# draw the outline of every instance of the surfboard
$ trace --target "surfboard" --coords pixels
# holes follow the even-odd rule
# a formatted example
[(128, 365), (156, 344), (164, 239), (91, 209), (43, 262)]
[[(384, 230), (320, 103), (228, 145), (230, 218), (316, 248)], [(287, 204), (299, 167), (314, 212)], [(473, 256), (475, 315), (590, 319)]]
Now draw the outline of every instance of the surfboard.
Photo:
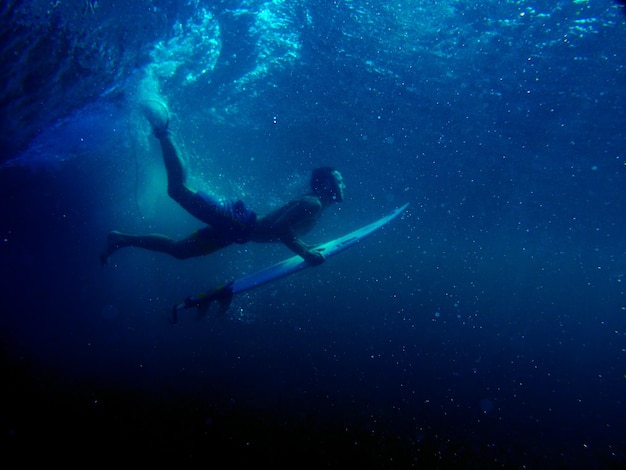
[[(221, 314), (227, 310), (232, 300), (233, 296), (277, 280), (311, 266), (308, 262), (298, 255), (296, 255), (254, 273), (215, 288), (207, 292), (188, 298), (174, 306), (171, 322), (176, 324), (178, 312), (183, 309), (196, 307), (202, 312), (207, 310), (210, 304), (215, 301), (219, 303)], [(375, 221), (343, 236), (320, 245), (315, 248), (327, 259), (357, 244), (383, 227), (404, 212), (408, 205), (407, 203)]]

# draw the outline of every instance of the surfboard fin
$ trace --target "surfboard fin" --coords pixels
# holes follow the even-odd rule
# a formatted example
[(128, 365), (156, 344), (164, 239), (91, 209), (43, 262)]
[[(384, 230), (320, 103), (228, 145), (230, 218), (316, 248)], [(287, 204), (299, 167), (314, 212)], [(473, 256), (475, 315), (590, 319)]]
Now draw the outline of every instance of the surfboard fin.
[(220, 286), (212, 290), (193, 297), (187, 297), (184, 301), (179, 303), (174, 306), (170, 323), (175, 324), (178, 319), (178, 314), (179, 310), (191, 308), (195, 307), (198, 311), (198, 317), (204, 316), (208, 311), (212, 302), (217, 302), (219, 306), (218, 315), (223, 315), (228, 309), (232, 301), (233, 295), (232, 286), (233, 282)]

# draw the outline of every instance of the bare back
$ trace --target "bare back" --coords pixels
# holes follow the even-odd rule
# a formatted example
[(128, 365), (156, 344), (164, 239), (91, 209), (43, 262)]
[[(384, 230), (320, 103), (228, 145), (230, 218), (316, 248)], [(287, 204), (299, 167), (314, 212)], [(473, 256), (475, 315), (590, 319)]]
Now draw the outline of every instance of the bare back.
[(304, 195), (293, 200), (281, 207), (265, 215), (258, 218), (252, 231), (251, 240), (257, 242), (263, 242), (278, 241), (289, 235), (300, 236), (310, 231), (317, 223), (322, 213), (323, 206), (319, 198), (313, 195)]

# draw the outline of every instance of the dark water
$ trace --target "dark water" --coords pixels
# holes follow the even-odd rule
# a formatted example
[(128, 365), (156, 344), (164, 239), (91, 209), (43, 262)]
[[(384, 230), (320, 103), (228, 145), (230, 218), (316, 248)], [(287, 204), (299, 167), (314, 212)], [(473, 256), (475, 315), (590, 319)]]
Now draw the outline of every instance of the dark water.
[[(48, 460), (73, 462), (85, 451), (89, 462), (196, 463), (263, 463), (294, 467), (338, 467), (348, 464), (374, 468), (618, 468), (624, 464), (626, 444), (626, 264), (624, 211), (626, 202), (626, 18), (617, 3), (606, 0), (465, 2), (445, 1), (146, 1), (11, 1), (3, 3), (1, 124), (0, 221), (2, 293), (0, 297), (3, 373), (0, 450), (25, 462), (46, 447)], [(161, 98), (171, 108), (173, 135), (187, 159), (193, 185), (227, 197), (241, 197), (260, 213), (305, 190), (309, 169), (329, 163), (341, 169), (347, 185), (346, 202), (329, 210), (307, 242), (321, 242), (364, 224), (408, 201), (407, 215), (374, 237), (322, 265), (236, 298), (226, 316), (197, 319), (188, 310), (174, 327), (166, 321), (173, 303), (290, 255), (281, 245), (238, 245), (206, 258), (181, 261), (139, 250), (119, 251), (103, 269), (97, 259), (110, 229), (184, 236), (201, 226), (167, 197), (158, 146), (136, 105), (145, 98)]]

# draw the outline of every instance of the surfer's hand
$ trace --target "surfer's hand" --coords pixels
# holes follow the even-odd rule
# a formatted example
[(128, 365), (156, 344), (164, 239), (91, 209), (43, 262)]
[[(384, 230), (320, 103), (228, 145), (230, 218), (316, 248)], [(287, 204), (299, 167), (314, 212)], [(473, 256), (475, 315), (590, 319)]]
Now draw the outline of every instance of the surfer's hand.
[(305, 257), (304, 257), (307, 262), (312, 266), (317, 266), (321, 264), (325, 261), (323, 254), (317, 251), (309, 251)]

